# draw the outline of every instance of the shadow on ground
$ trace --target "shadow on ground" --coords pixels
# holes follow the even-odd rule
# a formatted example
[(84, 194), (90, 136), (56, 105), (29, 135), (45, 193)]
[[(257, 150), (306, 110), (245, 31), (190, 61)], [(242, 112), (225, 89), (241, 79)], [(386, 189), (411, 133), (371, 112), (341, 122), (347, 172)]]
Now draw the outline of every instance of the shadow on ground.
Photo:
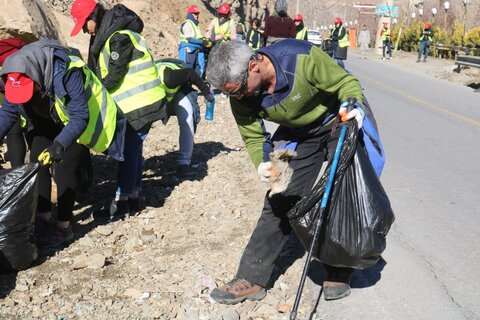
[[(91, 219), (91, 215), (94, 210), (101, 209), (104, 205), (109, 205), (115, 194), (116, 186), (117, 162), (104, 156), (97, 155), (92, 157), (94, 172), (94, 176), (93, 185), (90, 189), (87, 194), (82, 195), (74, 209), (80, 212), (75, 214), (73, 221), (73, 225), (75, 236), (75, 241), (83, 237), (98, 226), (110, 223), (107, 219)], [(183, 179), (177, 176), (176, 170), (177, 166), (175, 160), (179, 152), (174, 151), (160, 156), (155, 156), (145, 159), (143, 179), (143, 189), (142, 194), (145, 198), (146, 207), (161, 208), (176, 186), (177, 186), (187, 179)], [(208, 174), (208, 160), (223, 152), (228, 153), (236, 150), (225, 147), (221, 142), (203, 142), (195, 145), (192, 160), (192, 166), (195, 170), (195, 175), (188, 179), (200, 181)], [(37, 265), (42, 263), (57, 252), (63, 250), (66, 246), (58, 248), (42, 248), (39, 252), (39, 257), (35, 263)], [(88, 223), (74, 223), (81, 221)]]

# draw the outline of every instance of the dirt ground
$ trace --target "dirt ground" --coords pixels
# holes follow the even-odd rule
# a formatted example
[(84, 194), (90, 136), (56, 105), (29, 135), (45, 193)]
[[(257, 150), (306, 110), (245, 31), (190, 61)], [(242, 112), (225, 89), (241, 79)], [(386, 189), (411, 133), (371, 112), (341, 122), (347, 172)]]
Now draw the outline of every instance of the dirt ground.
[[(278, 264), (269, 294), (261, 302), (247, 302), (234, 306), (219, 305), (209, 298), (210, 291), (234, 276), (241, 255), (260, 213), (266, 188), (259, 180), (238, 133), (226, 99), (218, 96), (214, 121), (201, 121), (195, 139), (193, 165), (197, 173), (193, 180), (180, 180), (175, 174), (178, 145), (178, 127), (175, 117), (165, 126), (160, 123), (154, 125), (144, 147), (145, 165), (143, 193), (148, 207), (138, 216), (107, 224), (101, 224), (89, 217), (93, 210), (110, 201), (114, 191), (116, 167), (115, 162), (100, 155), (94, 155), (95, 182), (90, 191), (76, 206), (74, 222), (75, 241), (56, 251), (41, 251), (38, 261), (29, 270), (0, 275), (0, 319), (256, 319), (286, 319), (293, 303), (304, 260), (297, 243), (289, 243)], [(452, 72), (454, 65), (451, 60), (430, 59), (427, 63), (415, 63), (415, 54), (399, 52), (390, 63), (477, 89), (480, 81), (480, 69), (463, 70), (460, 74)], [(312, 309), (318, 292), (314, 283), (308, 281), (300, 311), (300, 318)], [(172, 55), (173, 46), (164, 47), (161, 40), (150, 41), (158, 56)], [(151, 28), (146, 30), (151, 39), (160, 31)], [(160, 20), (173, 18), (161, 12)], [(318, 280), (322, 280), (322, 271), (319, 267)], [(371, 53), (369, 58), (376, 59), (380, 57)], [(170, 36), (166, 33), (162, 33), (165, 40)], [(167, 1), (173, 6), (176, 1)], [(202, 116), (205, 109), (202, 102)]]

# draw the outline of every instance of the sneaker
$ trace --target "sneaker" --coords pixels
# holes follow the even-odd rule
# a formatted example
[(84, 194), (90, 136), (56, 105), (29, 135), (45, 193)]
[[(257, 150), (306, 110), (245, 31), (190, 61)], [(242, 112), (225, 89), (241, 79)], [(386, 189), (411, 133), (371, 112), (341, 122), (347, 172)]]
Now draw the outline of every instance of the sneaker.
[(222, 286), (218, 288), (216, 288), (210, 293), (210, 297), (217, 302), (224, 304), (234, 304), (242, 302), (247, 299), (253, 301), (262, 300), (266, 296), (266, 292), (265, 288), (255, 284), (243, 279), (235, 278), (234, 279)]
[(416, 63), (419, 63), (420, 61), (420, 59), (417, 59)]
[(382, 60), (385, 60), (385, 57), (382, 57)]
[(108, 219), (111, 221), (122, 219), (129, 215), (130, 215), (130, 211), (129, 204), (128, 200), (113, 200), (109, 206), (104, 206), (101, 210), (97, 210), (92, 213), (92, 217), (95, 219)]
[(328, 301), (333, 300), (337, 300), (346, 297), (350, 294), (351, 290), (350, 285), (351, 280), (351, 276), (354, 270), (350, 268), (345, 268), (327, 267), (327, 273), (326, 278), (323, 284), (324, 294), (324, 299)]
[(426, 63), (427, 61), (427, 59), (424, 59), (423, 62)]
[(191, 167), (190, 165), (182, 164), (180, 165), (179, 165), (177, 170), (178, 176), (182, 178), (186, 178), (191, 177), (195, 175), (195, 173)]
[(74, 234), (71, 225), (67, 228), (58, 227), (55, 223), (50, 230), (50, 232), (48, 236), (37, 240), (37, 244), (42, 247), (48, 247), (52, 248), (61, 246), (66, 244), (70, 242), (74, 239)]

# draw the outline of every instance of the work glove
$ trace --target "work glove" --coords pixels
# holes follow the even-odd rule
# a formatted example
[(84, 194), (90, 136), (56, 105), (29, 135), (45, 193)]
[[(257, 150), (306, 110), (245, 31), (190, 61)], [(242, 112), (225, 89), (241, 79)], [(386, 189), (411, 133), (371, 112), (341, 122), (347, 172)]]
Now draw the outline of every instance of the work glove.
[(271, 171), (272, 167), (272, 164), (269, 160), (268, 162), (264, 162), (260, 164), (257, 170), (259, 176), (261, 181), (266, 182), (268, 182), (269, 178), (270, 177), (272, 173)]
[(204, 39), (202, 43), (202, 46), (206, 48), (211, 48), (212, 46), (212, 42), (210, 40), (206, 39)]
[(363, 124), (363, 120), (365, 116), (365, 113), (361, 106), (354, 97), (350, 97), (345, 101), (341, 104), (339, 111), (339, 115), (342, 122), (348, 121), (354, 118), (357, 122), (358, 129), (360, 129), (361, 128)]
[(63, 159), (64, 148), (59, 142), (55, 141), (54, 142), (51, 146), (46, 149), (38, 156), (38, 160), (41, 164), (45, 166), (50, 165), (55, 162), (59, 162)]

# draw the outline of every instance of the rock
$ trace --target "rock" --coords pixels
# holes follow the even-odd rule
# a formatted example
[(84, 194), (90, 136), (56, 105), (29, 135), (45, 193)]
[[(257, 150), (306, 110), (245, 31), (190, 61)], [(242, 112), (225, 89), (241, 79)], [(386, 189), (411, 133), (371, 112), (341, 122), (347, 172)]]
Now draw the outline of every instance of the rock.
[(223, 310), (221, 314), (222, 318), (222, 320), (239, 320), (240, 318), (240, 316), (234, 307), (227, 307), (227, 308)]
[(124, 293), (123, 295), (129, 298), (138, 299), (142, 297), (143, 295), (143, 291), (138, 290), (134, 288), (128, 288)]
[(279, 313), (286, 313), (290, 311), (291, 306), (289, 304), (281, 303), (279, 304), (278, 304), (276, 308)]
[(87, 268), (88, 264), (87, 259), (87, 257), (83, 255), (81, 256), (75, 257), (73, 263), (73, 269), (80, 269)]
[(92, 269), (96, 269), (101, 268), (105, 265), (105, 258), (102, 254), (98, 253), (96, 253), (88, 257), (87, 263), (87, 267)]

